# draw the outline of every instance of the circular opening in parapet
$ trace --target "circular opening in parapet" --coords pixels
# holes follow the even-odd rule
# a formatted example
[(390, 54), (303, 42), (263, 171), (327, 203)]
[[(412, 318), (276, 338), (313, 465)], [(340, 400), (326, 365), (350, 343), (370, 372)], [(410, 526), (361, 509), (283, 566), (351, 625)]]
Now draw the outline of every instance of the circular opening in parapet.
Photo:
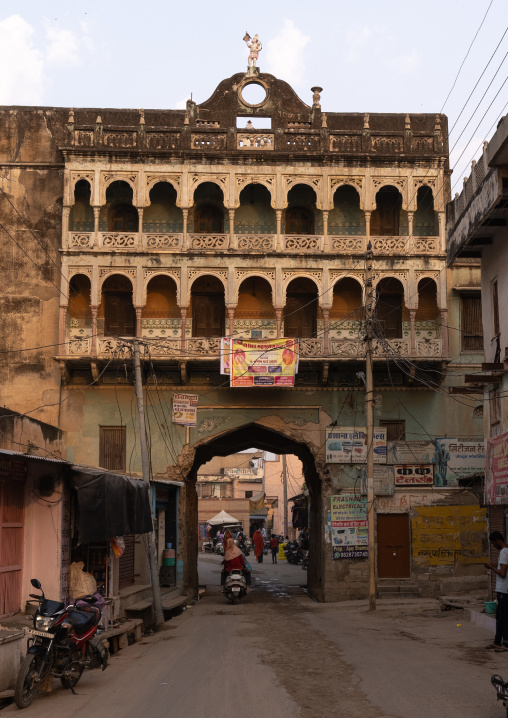
[(241, 90), (241, 98), (245, 104), (252, 106), (259, 106), (265, 102), (267, 95), (267, 90), (260, 82), (248, 82)]

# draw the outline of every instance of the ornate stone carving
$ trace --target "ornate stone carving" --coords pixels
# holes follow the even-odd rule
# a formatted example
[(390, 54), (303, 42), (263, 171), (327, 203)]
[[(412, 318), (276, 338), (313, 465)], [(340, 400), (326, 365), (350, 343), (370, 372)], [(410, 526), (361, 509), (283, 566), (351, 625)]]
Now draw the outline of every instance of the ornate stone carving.
[(180, 146), (180, 132), (146, 131), (146, 144), (148, 149), (174, 149)]
[(374, 341), (373, 352), (375, 356), (389, 356), (396, 355), (409, 356), (410, 352), (410, 341), (403, 339), (387, 339), (382, 342), (378, 341)]
[(220, 346), (221, 338), (192, 338), (187, 340), (187, 351), (189, 355), (210, 356), (218, 356), (220, 352)]
[(69, 248), (73, 248), (75, 247), (80, 248), (91, 247), (92, 243), (92, 233), (75, 232), (77, 233), (69, 233)]
[(408, 244), (407, 237), (371, 237), (374, 253), (399, 253), (403, 254), (407, 252), (408, 248)]
[(334, 283), (338, 280), (345, 277), (350, 277), (355, 279), (363, 285), (364, 277), (364, 273), (355, 271), (356, 272), (349, 272), (346, 270), (330, 270), (329, 275), (330, 279), (330, 283)]
[(146, 335), (150, 337), (167, 337), (171, 335), (174, 337), (180, 338), (181, 334), (181, 319), (173, 318), (143, 318), (141, 321), (143, 335)]
[(235, 235), (235, 241), (238, 249), (243, 249), (267, 251), (274, 250), (275, 246), (275, 235)]
[(125, 248), (132, 248), (136, 246), (137, 242), (137, 235), (133, 234), (113, 233), (101, 233), (99, 238), (100, 246), (106, 247)]
[(287, 192), (293, 185), (302, 184), (306, 184), (312, 187), (316, 191), (321, 188), (322, 178), (320, 177), (292, 175), (283, 175), (283, 181)]
[(303, 426), (307, 423), (306, 420), (301, 417), (297, 416), (286, 416), (288, 417), (283, 417), (284, 422), (287, 424), (292, 424), (298, 426)]
[(102, 279), (108, 276), (116, 274), (126, 275), (135, 280), (136, 276), (136, 269), (132, 268), (118, 267), (109, 267), (105, 268), (99, 268), (99, 278)]
[(206, 150), (210, 149), (221, 150), (226, 148), (226, 134), (209, 133), (191, 134), (191, 146), (195, 149), (202, 149)]
[(154, 185), (160, 182), (167, 182), (175, 186), (176, 190), (180, 187), (181, 181), (181, 175), (173, 174), (162, 173), (160, 174), (152, 174), (146, 175), (146, 185), (148, 190)]
[(72, 339), (67, 342), (67, 355), (89, 355), (90, 353), (91, 340), (84, 338), (80, 338), (78, 339)]
[(213, 235), (205, 234), (191, 234), (189, 237), (190, 249), (227, 249), (229, 240), (229, 234), (217, 234)]
[(150, 270), (144, 269), (144, 277), (146, 284), (154, 276), (168, 276), (174, 279), (178, 286), (180, 279), (180, 269), (160, 269)]
[(149, 350), (149, 355), (156, 356), (181, 356), (181, 344), (179, 339), (173, 339), (175, 340), (155, 341), (150, 343)]
[(205, 182), (211, 182), (219, 185), (223, 191), (224, 197), (228, 197), (229, 177), (227, 174), (220, 175), (208, 173), (194, 173), (189, 177), (190, 187), (190, 196), (192, 196), (197, 186)]
[(274, 135), (269, 133), (258, 133), (252, 132), (250, 133), (237, 133), (237, 149), (242, 149), (250, 150), (254, 149), (265, 150), (274, 150)]
[(299, 251), (317, 251), (321, 250), (322, 242), (322, 237), (318, 235), (304, 235), (300, 236), (290, 235), (284, 235), (284, 247), (286, 250)]
[(364, 177), (342, 176), (337, 177), (330, 178), (330, 187), (333, 193), (339, 186), (346, 185), (350, 185), (357, 188), (362, 191), (363, 187)]
[(317, 282), (321, 282), (322, 276), (321, 270), (300, 271), (298, 270), (283, 270), (282, 275), (283, 281), (290, 280), (297, 277), (308, 277), (313, 279)]
[(81, 147), (89, 147), (93, 146), (94, 142), (94, 132), (91, 130), (78, 130), (80, 129), (74, 131), (74, 144)]
[(71, 278), (77, 274), (82, 274), (88, 276), (92, 280), (92, 267), (72, 266), (68, 266), (68, 276)]
[(371, 138), (372, 144), (372, 150), (375, 151), (389, 153), (394, 153), (402, 152), (404, 148), (403, 143), (403, 137), (399, 136), (374, 136)]
[(320, 149), (320, 139), (319, 135), (303, 134), (292, 134), (286, 134), (285, 139), (285, 144), (288, 150), (319, 151)]
[(406, 178), (402, 177), (374, 177), (372, 180), (373, 189), (377, 191), (381, 187), (391, 185), (399, 188), (402, 194), (404, 192), (406, 185)]
[[(125, 343), (122, 340), (113, 338), (98, 338), (98, 354), (112, 355), (118, 358), (129, 358), (131, 353), (131, 348)], [(144, 353), (144, 346), (141, 344), (140, 349), (141, 353)]]
[(335, 152), (357, 152), (361, 150), (361, 135), (353, 135), (347, 134), (345, 135), (332, 135), (330, 138), (330, 151)]
[(144, 234), (145, 244), (148, 249), (177, 249), (181, 247), (183, 234)]
[(71, 184), (73, 189), (77, 182), (81, 180), (86, 180), (89, 184), (91, 188), (93, 195), (93, 189), (95, 176), (94, 172), (80, 171), (73, 171), (69, 174), (71, 174)]
[(137, 146), (137, 132), (133, 131), (103, 131), (103, 144), (108, 147), (112, 147), (116, 148), (125, 147), (132, 148)]
[(365, 352), (363, 342), (356, 340), (332, 338), (330, 343), (331, 345), (331, 354), (336, 356), (355, 357), (362, 356)]
[(433, 357), (437, 357), (441, 356), (442, 352), (442, 345), (440, 339), (424, 339), (416, 342), (417, 354), (418, 356)]
[(413, 136), (411, 145), (414, 152), (434, 152), (434, 140), (433, 136)]
[(335, 236), (333, 235), (329, 237), (330, 241), (330, 246), (332, 250), (341, 253), (346, 253), (365, 252), (366, 248), (366, 237), (353, 237), (349, 236), (345, 237)]
[(228, 283), (227, 282), (228, 276), (228, 270), (217, 269), (213, 268), (214, 269), (188, 269), (188, 280), (190, 285), (197, 277), (207, 275), (217, 276), (221, 278), (224, 284)]
[(434, 253), (439, 251), (439, 237), (414, 237), (414, 248), (416, 252), (427, 254), (430, 253)]
[(231, 417), (221, 416), (223, 415), (212, 418), (205, 419), (200, 423), (198, 431), (201, 434), (209, 432), (222, 425), (231, 421)]
[(307, 339), (301, 338), (299, 341), (299, 346), (300, 356), (305, 357), (319, 357), (323, 356), (323, 340), (318, 338), (319, 339)]

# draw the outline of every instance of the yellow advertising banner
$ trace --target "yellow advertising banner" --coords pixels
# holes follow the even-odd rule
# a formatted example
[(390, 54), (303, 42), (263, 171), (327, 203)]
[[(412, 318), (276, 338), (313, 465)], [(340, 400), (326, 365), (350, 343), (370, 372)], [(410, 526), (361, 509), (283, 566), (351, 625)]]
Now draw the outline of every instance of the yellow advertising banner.
[(231, 387), (261, 387), (265, 386), (274, 387), (281, 387), (294, 386), (298, 357), (298, 339), (282, 338), (270, 340), (245, 340), (231, 339), (230, 380)]
[(414, 508), (415, 515), (412, 519), (412, 554), (418, 565), (438, 565), (471, 564), (482, 563), (487, 560), (485, 552), (487, 533), (487, 509), (474, 506), (428, 506)]

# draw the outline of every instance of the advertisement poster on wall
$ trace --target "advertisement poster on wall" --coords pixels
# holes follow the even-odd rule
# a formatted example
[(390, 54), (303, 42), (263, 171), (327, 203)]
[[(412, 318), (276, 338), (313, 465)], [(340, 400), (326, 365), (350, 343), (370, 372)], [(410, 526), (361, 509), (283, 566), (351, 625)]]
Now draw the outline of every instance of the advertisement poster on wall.
[(269, 340), (243, 340), (231, 338), (230, 367), (230, 386), (235, 387), (278, 387), (294, 386), (298, 354), (298, 339), (284, 338)]
[(176, 393), (173, 395), (172, 418), (172, 422), (176, 424), (192, 427), (196, 427), (197, 417), (197, 407), (199, 397), (196, 395)]
[(221, 340), (220, 363), (220, 374), (230, 374), (231, 343), (230, 337), (222, 337)]
[[(352, 427), (330, 427), (326, 429), (326, 463), (333, 463), (347, 464), (352, 463), (365, 463), (367, 458), (367, 454), (366, 431), (365, 427), (358, 428)], [(373, 441), (374, 463), (386, 463), (386, 428), (375, 427), (374, 432)]]
[(434, 468), (432, 464), (414, 466), (408, 465), (397, 465), (394, 467), (395, 477), (395, 485), (412, 486), (422, 487), (423, 486), (433, 486), (434, 480)]
[(331, 523), (332, 559), (351, 558), (368, 558), (368, 552), (367, 497), (349, 493), (331, 496)]
[(459, 440), (455, 438), (436, 438), (435, 470), (435, 485), (439, 487), (458, 486), (458, 479), (477, 474), (485, 471), (485, 446), (483, 440)]
[(486, 504), (504, 505), (508, 504), (508, 433), (504, 433), (487, 440), (487, 452), (485, 482), (485, 500)]

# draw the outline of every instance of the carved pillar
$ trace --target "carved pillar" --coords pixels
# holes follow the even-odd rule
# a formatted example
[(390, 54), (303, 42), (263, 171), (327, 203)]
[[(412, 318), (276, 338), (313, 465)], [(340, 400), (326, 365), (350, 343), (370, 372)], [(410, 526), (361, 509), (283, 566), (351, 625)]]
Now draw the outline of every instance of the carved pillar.
[(188, 216), (188, 208), (182, 208), (183, 220), (183, 239), (182, 248), (184, 251), (188, 249), (188, 238), (187, 234), (188, 230), (187, 228)]
[(323, 352), (325, 356), (329, 355), (329, 320), (330, 308), (325, 308), (321, 308), (323, 315), (324, 324), (323, 331)]
[(371, 211), (365, 211), (365, 215), (366, 233), (366, 244), (368, 244), (371, 234), (370, 222), (371, 220)]
[(98, 246), (99, 242), (99, 221), (101, 206), (93, 206), (94, 218), (94, 229), (93, 246)]
[(138, 237), (138, 246), (142, 246), (143, 244), (143, 218), (144, 208), (142, 207), (137, 207), (138, 213), (138, 218), (139, 216), (138, 223), (139, 232)]
[(276, 315), (277, 333), (277, 338), (281, 338), (281, 328), (283, 316), (284, 308), (275, 308)]
[(230, 209), (228, 210), (229, 216), (229, 220), (230, 238), (229, 247), (233, 249), (237, 247), (235, 246), (234, 225), (235, 211), (234, 209)]
[(276, 224), (277, 228), (276, 247), (276, 251), (282, 251), (283, 248), (282, 243), (281, 229), (282, 223), (282, 210), (276, 209)]
[(410, 319), (410, 353), (412, 356), (416, 356), (416, 327), (415, 323), (416, 319), (416, 309), (409, 309)]
[(69, 248), (69, 221), (71, 206), (63, 206), (62, 211), (63, 248)]
[(228, 333), (230, 337), (232, 337), (234, 333), (234, 321), (235, 311), (236, 307), (234, 306), (232, 307), (227, 307), (228, 319)]
[(329, 210), (323, 210), (323, 230), (324, 234), (323, 251), (328, 253), (330, 250), (329, 242), (328, 227), (328, 222)]
[(181, 351), (184, 352), (186, 351), (186, 322), (188, 310), (188, 307), (180, 306), (181, 316)]
[(91, 305), (92, 325), (91, 330), (92, 328), (91, 347), (91, 353), (94, 357), (97, 353), (97, 317), (99, 305)]
[(412, 249), (414, 246), (414, 242), (413, 237), (414, 227), (413, 223), (414, 219), (414, 212), (410, 211), (408, 211), (408, 235), (409, 239), (407, 249)]
[(141, 325), (141, 316), (142, 314), (143, 306), (135, 306), (136, 318), (136, 322), (135, 337), (140, 338), (142, 334), (140, 333), (142, 332)]
[(446, 250), (446, 241), (445, 230), (446, 226), (445, 221), (445, 212), (439, 212), (438, 215), (439, 237), (440, 239), (439, 243), (440, 247), (440, 251), (445, 252)]
[(60, 305), (59, 320), (59, 345), (57, 353), (62, 354), (66, 353), (65, 344), (65, 340), (66, 338), (65, 333), (66, 323), (67, 305)]
[(448, 309), (441, 309), (441, 331), (442, 353), (442, 357), (448, 357), (449, 350), (448, 345)]

